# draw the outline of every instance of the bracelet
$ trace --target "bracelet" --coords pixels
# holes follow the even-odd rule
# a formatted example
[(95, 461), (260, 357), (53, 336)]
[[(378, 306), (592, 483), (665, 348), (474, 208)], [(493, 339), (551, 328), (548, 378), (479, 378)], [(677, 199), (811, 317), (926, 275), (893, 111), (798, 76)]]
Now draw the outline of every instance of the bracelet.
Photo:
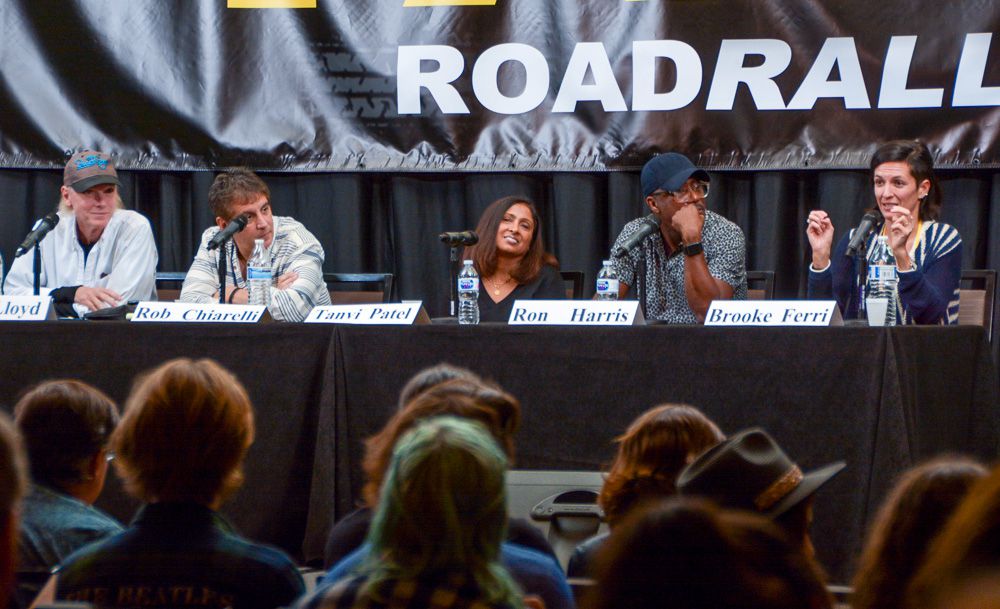
[(237, 287), (233, 289), (228, 298), (227, 301), (228, 305), (233, 303), (233, 299), (236, 293), (243, 288), (239, 287)]

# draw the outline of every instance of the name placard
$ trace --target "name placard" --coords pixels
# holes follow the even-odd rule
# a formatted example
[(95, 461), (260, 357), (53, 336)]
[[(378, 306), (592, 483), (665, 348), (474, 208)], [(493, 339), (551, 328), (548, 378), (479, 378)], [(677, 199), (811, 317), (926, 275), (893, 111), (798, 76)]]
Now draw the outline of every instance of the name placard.
[(7, 295), (0, 297), (0, 321), (40, 321), (56, 319), (52, 299), (48, 296), (27, 296)]
[(712, 302), (705, 319), (705, 325), (718, 326), (842, 326), (843, 321), (835, 300), (747, 300), (743, 301), (725, 300), (717, 300)]
[(645, 323), (637, 301), (624, 300), (620, 301), (531, 300), (519, 300), (514, 303), (508, 323), (512, 325), (594, 325), (598, 326), (615, 325), (636, 325)]
[(366, 325), (399, 325), (428, 324), (430, 320), (420, 300), (402, 303), (358, 304), (348, 305), (328, 305), (315, 307), (304, 321), (310, 323), (355, 324)]
[(144, 301), (137, 305), (131, 317), (132, 322), (170, 322), (203, 323), (258, 323), (264, 315), (266, 309), (263, 305), (207, 304), (176, 302)]

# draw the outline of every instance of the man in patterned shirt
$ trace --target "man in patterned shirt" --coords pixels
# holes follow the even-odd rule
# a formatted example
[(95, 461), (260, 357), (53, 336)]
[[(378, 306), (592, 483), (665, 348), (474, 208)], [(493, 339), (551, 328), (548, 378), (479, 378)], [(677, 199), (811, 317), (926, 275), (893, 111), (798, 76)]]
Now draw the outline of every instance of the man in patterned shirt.
[(209, 190), (209, 201), (218, 225), (203, 232), (201, 244), (185, 279), (179, 299), (184, 302), (210, 303), (219, 301), (218, 250), (207, 250), (210, 240), (234, 218), (244, 214), (248, 220), (247, 226), (224, 245), (227, 255), (226, 303), (246, 304), (248, 300), (246, 275), (247, 261), (251, 257), (256, 239), (263, 239), (271, 260), (272, 273), (275, 278), (268, 310), (274, 320), (303, 321), (314, 306), (331, 304), (323, 276), (324, 251), (317, 239), (300, 223), (289, 217), (272, 216), (269, 188), (257, 175), (242, 167), (218, 175)]
[[(670, 152), (655, 157), (646, 163), (641, 173), (641, 181), (645, 202), (660, 228), (648, 235), (634, 247), (613, 257), (615, 270), (620, 281), (620, 298), (624, 298), (634, 285), (641, 296), (646, 318), (681, 324), (702, 323), (712, 301), (719, 299), (746, 299), (745, 239), (740, 227), (705, 207), (710, 178), (705, 171), (696, 167), (684, 155)], [(611, 250), (617, 253), (629, 238), (650, 221), (641, 217), (626, 224)]]

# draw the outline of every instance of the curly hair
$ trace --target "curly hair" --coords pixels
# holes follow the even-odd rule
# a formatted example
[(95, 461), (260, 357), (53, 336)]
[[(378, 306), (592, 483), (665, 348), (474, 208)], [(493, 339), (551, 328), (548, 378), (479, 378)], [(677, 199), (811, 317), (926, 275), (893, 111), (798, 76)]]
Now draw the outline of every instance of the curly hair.
[(229, 221), (232, 217), (232, 209), (234, 205), (251, 202), (261, 195), (270, 202), (270, 192), (268, 187), (262, 179), (249, 169), (240, 167), (233, 169), (217, 175), (209, 189), (208, 200), (213, 213), (217, 217)]
[(663, 404), (648, 410), (633, 421), (624, 434), (616, 438), (618, 450), (597, 500), (607, 515), (608, 523), (613, 526), (638, 503), (652, 497), (662, 497), (676, 494), (676, 477), (691, 459), (725, 438), (717, 426), (695, 407), (679, 404)]

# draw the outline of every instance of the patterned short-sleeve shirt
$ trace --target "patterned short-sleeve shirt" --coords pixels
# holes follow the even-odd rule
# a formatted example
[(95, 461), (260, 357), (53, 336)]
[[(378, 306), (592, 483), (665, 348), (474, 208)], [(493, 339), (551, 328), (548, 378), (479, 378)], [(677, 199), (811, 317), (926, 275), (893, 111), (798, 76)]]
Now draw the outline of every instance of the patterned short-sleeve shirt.
[[(684, 283), (684, 255), (679, 249), (669, 256), (659, 232), (655, 232), (625, 255), (614, 259), (614, 267), (619, 279), (630, 287), (630, 291), (634, 294), (637, 288), (636, 276), (641, 261), (645, 260), (645, 314), (647, 318), (680, 324), (697, 324), (698, 320), (688, 304)], [(738, 225), (707, 209), (702, 234), (702, 242), (707, 265), (712, 276), (733, 286), (735, 300), (746, 300), (747, 288), (745, 261), (745, 237)], [(626, 224), (612, 248), (613, 252), (646, 221), (641, 217)]]

